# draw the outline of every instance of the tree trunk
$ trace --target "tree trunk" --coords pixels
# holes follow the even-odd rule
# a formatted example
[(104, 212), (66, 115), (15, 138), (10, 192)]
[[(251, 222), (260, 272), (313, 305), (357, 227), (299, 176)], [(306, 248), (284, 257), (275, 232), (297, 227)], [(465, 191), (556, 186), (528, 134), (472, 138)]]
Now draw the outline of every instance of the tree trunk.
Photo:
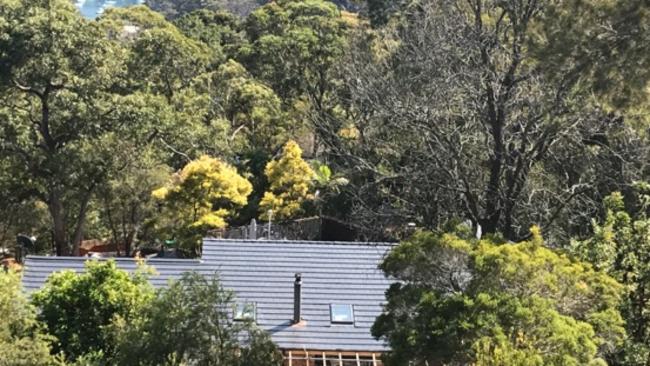
[(70, 255), (65, 225), (65, 218), (64, 209), (60, 198), (60, 194), (57, 190), (52, 190), (49, 195), (48, 208), (52, 219), (53, 227), (53, 238), (57, 256)]
[(75, 231), (73, 236), (72, 249), (72, 254), (75, 256), (79, 256), (80, 252), (80, 244), (83, 239), (85, 220), (90, 199), (94, 190), (91, 186), (87, 191), (80, 204), (79, 212), (77, 217)]

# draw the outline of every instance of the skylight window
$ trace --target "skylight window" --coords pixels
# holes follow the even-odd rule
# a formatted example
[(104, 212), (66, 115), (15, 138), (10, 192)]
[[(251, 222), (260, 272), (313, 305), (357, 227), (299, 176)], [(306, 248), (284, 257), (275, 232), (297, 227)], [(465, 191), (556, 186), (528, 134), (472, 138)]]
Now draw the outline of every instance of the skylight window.
[(236, 303), (234, 309), (234, 320), (239, 321), (256, 321), (256, 307), (255, 303), (249, 302), (243, 302), (241, 303)]
[(354, 324), (354, 316), (353, 309), (352, 305), (346, 304), (330, 304), (331, 322), (334, 324)]

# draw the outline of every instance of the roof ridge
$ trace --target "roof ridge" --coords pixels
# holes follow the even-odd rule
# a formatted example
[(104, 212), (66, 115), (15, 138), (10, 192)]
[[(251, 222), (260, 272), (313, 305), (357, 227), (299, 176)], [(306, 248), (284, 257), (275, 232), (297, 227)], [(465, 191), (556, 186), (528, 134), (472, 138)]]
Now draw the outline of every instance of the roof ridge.
[(27, 255), (25, 260), (39, 260), (62, 261), (69, 261), (69, 260), (82, 262), (95, 260), (104, 261), (112, 260), (118, 262), (134, 262), (141, 260), (147, 263), (151, 262), (181, 263), (185, 264), (188, 263), (200, 263), (203, 261), (199, 258), (190, 258), (186, 259), (178, 258), (144, 258), (122, 257), (111, 257), (101, 258), (77, 256), (58, 256), (36, 255)]

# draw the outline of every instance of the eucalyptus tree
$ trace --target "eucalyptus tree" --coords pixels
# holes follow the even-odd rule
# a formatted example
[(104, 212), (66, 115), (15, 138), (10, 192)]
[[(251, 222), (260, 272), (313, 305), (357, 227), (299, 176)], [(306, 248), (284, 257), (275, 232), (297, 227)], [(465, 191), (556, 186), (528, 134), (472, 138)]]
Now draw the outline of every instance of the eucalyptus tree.
[(339, 56), (343, 54), (346, 41), (345, 35), (346, 25), (335, 5), (324, 0), (310, 0), (306, 1), (284, 0), (270, 3), (258, 9), (249, 15), (245, 23), (245, 29), (250, 41), (240, 52), (242, 61), (255, 76), (269, 83), (283, 99), (293, 98), (306, 94), (314, 99), (315, 103), (321, 103), (331, 84), (331, 74)]
[[(91, 200), (97, 188), (120, 164), (114, 153), (124, 144), (145, 145), (149, 140), (146, 116), (151, 116), (141, 110), (141, 98), (137, 95), (121, 95), (114, 92), (123, 76), (124, 65), (118, 55), (122, 53), (120, 44), (109, 40), (102, 28), (96, 22), (85, 20), (67, 0), (54, 1), (23, 1), (3, 2), (0, 6), (3, 33), (0, 56), (2, 66), (0, 86), (4, 103), (0, 128), (2, 159), (12, 166), (8, 169), (24, 176), (23, 188), (32, 196), (46, 203), (52, 220), (53, 241), (58, 254), (76, 252), (83, 236), (85, 220)], [(163, 122), (157, 114), (155, 122)]]
[[(535, 1), (443, 0), (414, 2), (401, 10), (399, 20), (375, 32), (356, 34), (354, 47), (343, 64), (347, 89), (338, 105), (347, 106), (345, 115), (332, 113), (317, 121), (319, 137), (328, 147), (329, 156), (353, 174), (347, 190), (354, 206), (351, 216), (377, 234), (376, 227), (388, 228), (392, 232), (409, 222), (434, 229), (450, 218), (457, 217), (470, 220), (485, 233), (501, 232), (508, 238), (514, 240), (527, 237), (530, 224), (537, 223), (558, 236), (566, 236), (566, 228), (585, 227), (584, 213), (594, 214), (599, 200), (599, 176), (609, 174), (599, 170), (612, 155), (617, 163), (619, 157), (610, 133), (618, 129), (629, 134), (628, 128), (589, 100), (583, 76), (569, 64), (549, 70), (531, 45), (539, 41), (541, 24), (554, 10), (547, 2)], [(643, 172), (625, 160), (613, 177), (633, 177)]]
[(174, 20), (174, 23), (183, 34), (192, 39), (205, 43), (214, 54), (213, 59), (213, 63), (217, 64), (236, 57), (238, 50), (246, 41), (246, 37), (244, 32), (241, 18), (233, 14), (223, 11), (212, 11), (205, 9), (194, 11)]
[(650, 103), (650, 57), (650, 3), (643, 0), (590, 0), (588, 1), (567, 1), (550, 3), (542, 20), (536, 26), (539, 33), (532, 43), (532, 49), (539, 59), (544, 61), (542, 66), (550, 70), (564, 70), (556, 76), (565, 75), (567, 70), (569, 76), (576, 77), (581, 73), (587, 86), (596, 95), (600, 103), (630, 119), (642, 119), (646, 127), (650, 120), (647, 116)]
[[(310, 125), (311, 115), (321, 116), (331, 113), (336, 107), (336, 100), (333, 96), (341, 83), (335, 70), (347, 46), (350, 24), (345, 21), (336, 5), (327, 1), (319, 0), (298, 1), (294, 0), (282, 0), (269, 3), (257, 9), (247, 17), (244, 27), (249, 41), (241, 46), (238, 58), (255, 77), (270, 86), (282, 100), (287, 110), (295, 116), (295, 123), (302, 121), (312, 129), (318, 125)], [(319, 141), (315, 140), (315, 150), (319, 149)]]
[(268, 0), (186, 0), (182, 1), (174, 0), (146, 0), (145, 4), (154, 10), (163, 14), (169, 19), (175, 19), (197, 10), (205, 9), (211, 11), (227, 11), (240, 16), (246, 16), (256, 8), (262, 4), (266, 3)]

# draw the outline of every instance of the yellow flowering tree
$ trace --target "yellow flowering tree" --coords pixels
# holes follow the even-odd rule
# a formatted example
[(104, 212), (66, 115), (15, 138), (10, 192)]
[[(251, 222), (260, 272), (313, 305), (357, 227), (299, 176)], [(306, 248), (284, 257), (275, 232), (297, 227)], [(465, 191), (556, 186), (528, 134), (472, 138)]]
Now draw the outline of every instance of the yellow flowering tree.
[(234, 167), (215, 158), (205, 155), (190, 162), (179, 172), (173, 175), (167, 185), (152, 192), (153, 197), (163, 202), (167, 217), (170, 221), (165, 224), (174, 231), (172, 235), (183, 244), (189, 244), (190, 249), (195, 249), (200, 240), (209, 230), (227, 227), (227, 218), (231, 216), (240, 208), (247, 204), (247, 198), (253, 189), (251, 183), (240, 175)]
[(293, 218), (303, 212), (303, 204), (307, 201), (311, 200), (315, 197), (312, 192), (315, 173), (308, 163), (302, 157), (302, 150), (295, 141), (290, 140), (284, 145), (281, 157), (277, 160), (270, 161), (266, 166), (265, 171), (269, 184), (269, 190), (265, 192), (260, 204), (260, 211), (263, 218), (268, 218), (268, 211), (271, 210), (273, 217), (281, 220)]

